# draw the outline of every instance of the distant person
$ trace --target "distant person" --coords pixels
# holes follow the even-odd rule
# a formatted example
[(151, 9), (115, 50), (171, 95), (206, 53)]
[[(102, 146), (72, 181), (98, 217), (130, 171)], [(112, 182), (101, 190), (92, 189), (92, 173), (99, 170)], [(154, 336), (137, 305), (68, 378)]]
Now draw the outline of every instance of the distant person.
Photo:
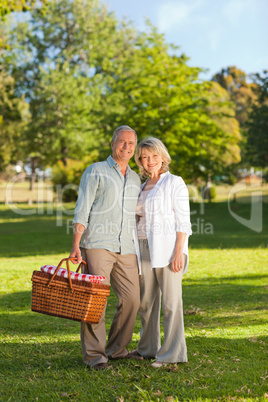
[(83, 359), (84, 363), (93, 368), (99, 370), (110, 368), (108, 364), (108, 358), (124, 358), (129, 356), (127, 346), (131, 341), (136, 317), (139, 306), (139, 283), (137, 261), (133, 240), (133, 234), (135, 227), (135, 215), (137, 200), (140, 190), (140, 178), (128, 165), (129, 160), (133, 156), (137, 142), (136, 132), (128, 126), (120, 126), (114, 132), (111, 143), (112, 153), (106, 161), (95, 163), (88, 167), (82, 175), (74, 217), (74, 232), (72, 250), (69, 257), (77, 257), (78, 263), (83, 259), (87, 263), (90, 273), (105, 276), (106, 280), (102, 283), (111, 285), (118, 299), (116, 310), (109, 332), (107, 345), (106, 346), (105, 310), (98, 324), (81, 323), (81, 339)]
[[(168, 170), (171, 158), (164, 144), (158, 139), (151, 137), (138, 144), (135, 160), (140, 170), (140, 175), (149, 178), (143, 185), (138, 201), (136, 213), (138, 222), (137, 229), (141, 259), (140, 292), (141, 302), (139, 313), (141, 324), (140, 339), (137, 349), (131, 353), (133, 357), (153, 357), (157, 360), (151, 365), (156, 368), (170, 363), (187, 362), (187, 350), (184, 331), (182, 292), (182, 277), (188, 266), (188, 238), (191, 233), (189, 201), (188, 190), (182, 178), (171, 174)], [(161, 347), (160, 323), (161, 295), (164, 320), (164, 340)]]

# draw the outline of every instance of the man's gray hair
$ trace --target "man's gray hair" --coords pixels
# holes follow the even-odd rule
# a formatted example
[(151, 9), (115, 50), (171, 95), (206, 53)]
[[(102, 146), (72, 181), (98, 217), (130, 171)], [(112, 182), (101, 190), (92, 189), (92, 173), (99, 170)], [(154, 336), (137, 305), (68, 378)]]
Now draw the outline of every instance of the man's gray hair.
[(134, 129), (133, 130), (130, 126), (124, 125), (117, 127), (114, 132), (112, 138), (111, 142), (115, 142), (118, 136), (121, 131), (125, 131), (134, 132), (136, 139), (136, 144), (137, 142), (137, 135)]

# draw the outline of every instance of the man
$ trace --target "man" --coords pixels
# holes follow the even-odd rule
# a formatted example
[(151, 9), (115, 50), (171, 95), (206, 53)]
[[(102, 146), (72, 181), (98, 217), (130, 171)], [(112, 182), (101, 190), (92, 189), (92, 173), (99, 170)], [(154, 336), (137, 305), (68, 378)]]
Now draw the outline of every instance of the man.
[(96, 163), (88, 167), (82, 175), (73, 223), (74, 227), (73, 243), (70, 257), (77, 257), (78, 263), (83, 259), (87, 262), (90, 273), (105, 276), (104, 284), (111, 284), (118, 299), (116, 310), (110, 329), (106, 349), (105, 310), (98, 324), (81, 323), (81, 339), (83, 359), (84, 363), (95, 369), (100, 370), (110, 368), (108, 364), (108, 358), (123, 358), (129, 356), (126, 346), (130, 343), (139, 306), (139, 285), (137, 261), (133, 240), (133, 236), (135, 225), (135, 213), (137, 200), (140, 190), (140, 178), (128, 165), (129, 160), (133, 156), (137, 142), (136, 132), (128, 126), (120, 126), (114, 132), (111, 143), (112, 153), (106, 161)]

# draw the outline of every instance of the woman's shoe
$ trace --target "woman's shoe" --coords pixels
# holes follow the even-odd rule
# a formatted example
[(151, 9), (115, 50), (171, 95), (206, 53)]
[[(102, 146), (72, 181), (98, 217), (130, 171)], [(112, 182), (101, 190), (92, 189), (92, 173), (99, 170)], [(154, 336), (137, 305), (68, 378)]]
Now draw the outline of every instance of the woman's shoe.
[(170, 363), (160, 361), (156, 361), (152, 363), (151, 366), (151, 367), (156, 368), (160, 368), (164, 366), (166, 366)]

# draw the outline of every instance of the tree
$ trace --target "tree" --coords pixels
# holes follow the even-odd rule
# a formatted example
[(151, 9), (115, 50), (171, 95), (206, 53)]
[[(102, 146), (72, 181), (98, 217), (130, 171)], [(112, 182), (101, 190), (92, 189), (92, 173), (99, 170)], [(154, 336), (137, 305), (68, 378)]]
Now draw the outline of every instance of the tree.
[(22, 140), (21, 136), (29, 117), (28, 108), (28, 104), (25, 102), (24, 97), (16, 97), (14, 90), (14, 79), (9, 75), (2, 72), (0, 75), (0, 170), (3, 170), (12, 160), (15, 161), (22, 157), (23, 153), (21, 145)]
[(248, 119), (248, 116), (257, 98), (255, 93), (256, 83), (248, 83), (246, 74), (241, 70), (234, 66), (229, 66), (213, 76), (212, 81), (217, 82), (229, 93), (231, 99), (234, 103), (236, 107), (236, 118), (242, 128), (246, 128), (246, 123)]
[[(119, 23), (113, 14), (109, 14), (105, 8), (96, 0), (58, 0), (49, 3), (44, 17), (34, 9), (30, 21), (17, 24), (9, 39), (16, 47), (15, 60), (8, 65), (16, 80), (18, 94), (24, 94), (30, 103), (31, 121), (25, 134), (26, 148), (46, 164), (60, 159), (64, 162), (68, 158), (79, 158), (97, 147), (101, 158), (109, 154), (111, 134), (115, 127), (122, 124), (128, 124), (135, 128), (140, 138), (151, 135), (161, 138), (167, 146), (173, 159), (172, 171), (192, 180), (219, 171), (228, 163), (237, 163), (239, 138), (236, 125), (231, 128), (234, 117), (231, 111), (232, 106), (221, 102), (212, 83), (200, 82), (198, 78), (201, 69), (187, 66), (187, 58), (183, 55), (178, 55), (178, 49), (165, 43), (165, 38), (152, 26), (148, 24), (148, 32), (137, 32), (126, 22)], [(11, 57), (7, 49), (5, 55), (6, 59)], [(231, 143), (235, 153), (230, 152)]]
[(36, 0), (0, 0), (0, 17), (2, 17), (12, 12), (23, 12), (31, 10), (36, 4), (37, 3), (39, 3), (39, 7), (41, 2), (42, 4), (46, 6), (47, 0), (38, 1)]
[[(110, 93), (119, 93), (123, 95), (122, 102), (124, 106), (123, 111), (127, 121), (136, 128), (140, 139), (152, 135), (161, 139), (167, 146), (172, 157), (172, 171), (189, 180), (195, 180), (200, 177), (206, 177), (211, 172), (216, 173), (229, 163), (234, 163), (240, 160), (238, 144), (240, 140), (238, 125), (234, 118), (233, 104), (229, 104), (229, 116), (220, 100), (217, 102), (218, 116), (217, 120), (210, 109), (215, 107), (216, 102), (210, 83), (202, 83), (198, 81), (199, 68), (192, 68), (187, 65), (187, 58), (183, 55), (177, 56), (176, 48), (171, 48), (164, 42), (164, 36), (159, 34), (153, 27), (148, 35), (144, 34), (139, 39), (138, 45), (133, 57), (126, 66), (116, 81), (111, 81)], [(228, 151), (232, 143), (236, 148), (234, 153)], [(228, 118), (235, 128), (227, 127)], [(225, 122), (225, 127), (222, 123), (223, 118)]]
[[(47, 13), (43, 17), (37, 10), (33, 10), (31, 20), (18, 24), (10, 37), (10, 41), (16, 42), (17, 52), (16, 60), (12, 62), (12, 73), (16, 77), (17, 89), (20, 93), (24, 93), (29, 101), (32, 119), (26, 134), (29, 146), (46, 163), (54, 163), (59, 159), (66, 160), (67, 156), (77, 158), (88, 152), (90, 147), (95, 147), (104, 143), (104, 149), (109, 144), (104, 141), (109, 137), (114, 124), (101, 124), (101, 120), (111, 112), (109, 105), (100, 102), (100, 97), (105, 98), (105, 94), (109, 91), (108, 82), (113, 75), (117, 74), (130, 48), (134, 48), (134, 30), (123, 25), (119, 28), (117, 19), (95, 0), (77, 0), (73, 2), (66, 0), (59, 0), (48, 4)], [(115, 110), (120, 110), (120, 106), (118, 102), (110, 107)], [(111, 96), (116, 99), (113, 93)]]
[(218, 153), (216, 156), (223, 169), (231, 165), (239, 163), (241, 159), (240, 150), (240, 144), (242, 139), (238, 122), (235, 116), (235, 107), (233, 103), (230, 99), (229, 93), (218, 84), (213, 81), (210, 91), (211, 95), (208, 107), (208, 112), (212, 119), (216, 122), (218, 127), (222, 130), (222, 137), (223, 141), (221, 145), (218, 149)]
[[(244, 72), (233, 65), (222, 70), (214, 76), (212, 80), (219, 83), (229, 94), (231, 99), (235, 106), (235, 116), (240, 126), (240, 130), (242, 137), (240, 144), (241, 156), (241, 161), (240, 166), (248, 167), (249, 163), (248, 153), (246, 148), (248, 133), (248, 119), (253, 107), (257, 102), (257, 97), (256, 93), (257, 83), (252, 81), (248, 82), (248, 78)], [(230, 164), (229, 172), (232, 176), (236, 168), (236, 167)]]
[[(92, 80), (87, 77), (79, 76), (77, 78), (72, 70), (71, 74), (68, 66), (61, 70), (57, 69), (41, 74), (38, 88), (35, 88), (33, 92), (33, 99), (31, 103), (31, 112), (32, 120), (24, 134), (27, 141), (27, 152), (33, 154), (42, 164), (53, 164), (60, 160), (66, 165), (67, 157), (76, 159), (86, 154), (90, 148), (95, 148), (99, 144), (100, 136), (98, 139), (91, 134), (93, 129), (96, 135), (97, 133), (96, 122), (92, 122), (90, 117), (94, 109), (97, 105), (99, 95), (97, 88), (92, 86)], [(87, 95), (90, 91), (91, 96)]]
[(268, 72), (267, 70), (263, 72), (263, 75), (259, 74), (255, 74), (253, 77), (254, 81), (257, 85), (257, 88), (256, 92), (258, 97), (258, 103), (252, 107), (253, 109), (249, 116), (248, 129), (249, 127), (248, 133), (247, 150), (249, 158), (253, 166), (259, 166), (263, 168), (267, 167), (268, 163)]

